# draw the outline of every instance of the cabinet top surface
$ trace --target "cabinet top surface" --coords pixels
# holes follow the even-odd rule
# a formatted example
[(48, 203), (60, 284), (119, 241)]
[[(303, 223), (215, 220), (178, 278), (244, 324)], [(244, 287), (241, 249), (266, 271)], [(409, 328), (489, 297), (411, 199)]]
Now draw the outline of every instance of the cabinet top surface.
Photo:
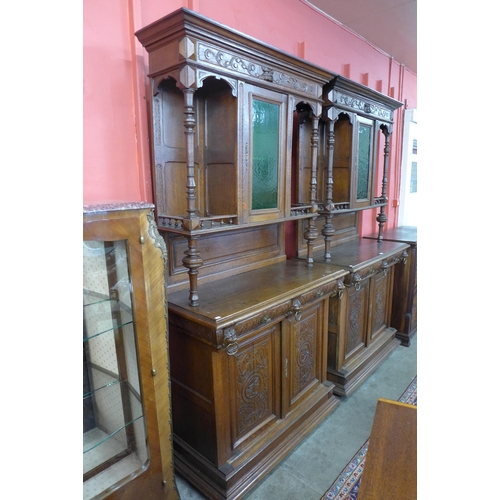
[(84, 205), (83, 208), (83, 214), (91, 214), (111, 212), (129, 210), (149, 209), (153, 209), (154, 205), (150, 203), (144, 202), (119, 202), (115, 203), (102, 204)]
[(189, 305), (187, 289), (167, 295), (169, 304), (176, 312), (187, 311), (190, 315), (194, 315), (209, 321), (222, 324), (234, 318), (256, 313), (280, 302), (289, 300), (320, 286), (331, 282), (346, 275), (347, 271), (338, 266), (327, 266), (315, 263), (312, 267), (306, 267), (305, 262), (301, 260), (288, 260), (283, 262), (212, 282), (199, 285), (199, 305), (195, 307)]
[[(389, 241), (385, 240), (381, 242), (368, 239), (361, 239), (336, 246), (331, 249), (331, 263), (335, 266), (340, 266), (351, 271), (356, 271), (369, 265), (391, 257), (409, 247), (406, 243)], [(323, 256), (315, 256), (315, 261), (323, 262)]]
[[(384, 230), (383, 235), (383, 240), (388, 241), (402, 242), (412, 244), (417, 244), (417, 226), (402, 226), (394, 228)], [(367, 239), (377, 239), (379, 234), (373, 234), (364, 237)]]

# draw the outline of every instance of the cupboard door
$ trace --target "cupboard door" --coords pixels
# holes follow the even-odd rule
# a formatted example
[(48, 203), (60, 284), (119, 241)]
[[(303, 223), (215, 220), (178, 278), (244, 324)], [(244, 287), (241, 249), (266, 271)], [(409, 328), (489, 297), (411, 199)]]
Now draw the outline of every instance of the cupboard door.
[(230, 397), (231, 413), (231, 441), (233, 449), (248, 443), (262, 432), (268, 429), (277, 419), (281, 418), (280, 395), (280, 323), (262, 329), (251, 336), (246, 340), (238, 341), (239, 346), (237, 352), (233, 355), (228, 355), (229, 367), (229, 378), (231, 385)]
[(285, 415), (299, 405), (304, 398), (316, 389), (318, 385), (324, 381), (326, 372), (326, 346), (323, 346), (327, 323), (326, 308), (323, 301), (304, 309), (299, 315), (291, 315), (283, 321), (283, 381), (284, 385), (283, 396), (283, 406)]
[(371, 278), (370, 277), (371, 297), (370, 301), (371, 305), (371, 311), (370, 326), (368, 334), (368, 344), (389, 326), (389, 322), (391, 310), (392, 284), (392, 278), (393, 268), (386, 271), (378, 273)]
[(246, 85), (245, 101), (247, 136), (244, 141), (243, 152), (243, 189), (246, 194), (243, 198), (243, 210), (247, 215), (249, 223), (277, 219), (286, 216), (286, 208), (289, 204), (290, 197), (288, 183), (284, 181), (290, 177), (290, 161), (288, 149), (289, 135), (287, 131), (292, 129), (292, 117), (288, 114), (287, 96), (282, 94), (250, 85)]
[(352, 356), (365, 347), (367, 343), (366, 335), (368, 330), (368, 325), (370, 298), (370, 280), (363, 280), (357, 285), (348, 288), (346, 294), (347, 308), (346, 341), (344, 359), (346, 361)]

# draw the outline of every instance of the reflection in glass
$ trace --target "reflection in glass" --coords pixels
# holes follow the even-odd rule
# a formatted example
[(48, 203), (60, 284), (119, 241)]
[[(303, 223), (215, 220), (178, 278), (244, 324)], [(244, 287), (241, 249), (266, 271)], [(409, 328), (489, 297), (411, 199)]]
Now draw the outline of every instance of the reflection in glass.
[(369, 177), (370, 165), (371, 143), (371, 127), (366, 125), (360, 124), (358, 138), (358, 160), (357, 183), (357, 200), (367, 199), (369, 191)]
[(128, 265), (127, 241), (104, 242), (96, 241), (84, 241), (83, 246), (83, 461), (84, 499), (94, 498), (127, 476), (144, 468), (149, 459), (140, 384), (138, 358), (132, 306), (132, 289)]
[(252, 138), (253, 142), (252, 153), (252, 210), (277, 208), (278, 172), (279, 144), (279, 105), (254, 99), (252, 105)]

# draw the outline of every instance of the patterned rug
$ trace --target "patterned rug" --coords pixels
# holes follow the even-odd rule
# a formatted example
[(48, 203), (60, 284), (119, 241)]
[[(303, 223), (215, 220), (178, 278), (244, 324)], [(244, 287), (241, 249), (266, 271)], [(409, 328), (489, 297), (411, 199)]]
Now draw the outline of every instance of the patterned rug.
[[(366, 454), (368, 449), (369, 441), (368, 439), (344, 469), (329, 489), (320, 500), (356, 500), (358, 493), (365, 461)], [(415, 377), (403, 394), (398, 401), (410, 404), (417, 405), (417, 377)]]

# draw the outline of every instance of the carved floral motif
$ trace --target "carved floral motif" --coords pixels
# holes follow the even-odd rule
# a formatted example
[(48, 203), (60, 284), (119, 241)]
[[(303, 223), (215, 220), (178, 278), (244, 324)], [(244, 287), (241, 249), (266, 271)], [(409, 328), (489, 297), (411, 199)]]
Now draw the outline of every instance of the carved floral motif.
[(311, 317), (300, 324), (298, 332), (295, 337), (295, 356), (294, 379), (294, 396), (300, 393), (314, 378), (314, 350), (315, 328), (315, 318)]
[(387, 280), (385, 276), (377, 280), (376, 279), (375, 288), (374, 315), (374, 326), (373, 331), (376, 332), (385, 325), (385, 321), (387, 292)]
[(211, 63), (226, 69), (243, 74), (265, 81), (273, 83), (299, 91), (310, 94), (316, 97), (317, 91), (316, 86), (282, 72), (275, 71), (271, 66), (265, 66), (226, 51), (222, 51), (215, 47), (199, 42), (198, 45), (198, 60)]
[(268, 390), (268, 375), (269, 363), (266, 346), (260, 345), (249, 349), (239, 356), (237, 356), (237, 402), (238, 424), (238, 431), (240, 435), (257, 424), (270, 413), (268, 403), (269, 397)]
[(371, 114), (375, 114), (381, 118), (390, 119), (390, 113), (388, 110), (376, 105), (354, 97), (339, 93), (337, 95), (337, 102), (353, 109), (360, 110), (365, 113)]
[(347, 344), (346, 353), (348, 354), (360, 345), (363, 341), (363, 313), (364, 299), (366, 295), (364, 289), (363, 290), (357, 291), (351, 294), (350, 298), (351, 304), (349, 315), (349, 319), (347, 331)]

